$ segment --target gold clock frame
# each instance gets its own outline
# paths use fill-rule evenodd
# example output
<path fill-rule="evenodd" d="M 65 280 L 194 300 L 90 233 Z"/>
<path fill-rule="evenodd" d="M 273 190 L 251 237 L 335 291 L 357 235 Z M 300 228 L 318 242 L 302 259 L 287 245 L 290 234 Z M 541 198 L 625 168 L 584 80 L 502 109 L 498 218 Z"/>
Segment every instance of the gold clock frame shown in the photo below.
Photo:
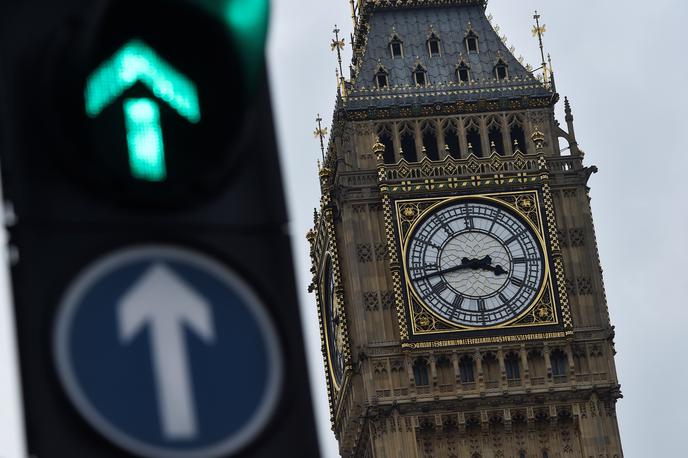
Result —
<path fill-rule="evenodd" d="M 318 296 L 318 309 L 322 326 L 322 332 L 324 352 L 328 374 L 331 380 L 332 386 L 336 392 L 340 392 L 346 381 L 347 373 L 346 351 L 342 348 L 344 359 L 344 364 L 341 384 L 338 383 L 334 368 L 334 362 L 330 346 L 329 331 L 327 323 L 327 309 L 325 301 L 326 282 L 330 280 L 325 278 L 327 271 L 327 264 L 328 260 L 332 262 L 332 272 L 334 287 L 333 291 L 335 303 L 333 309 L 341 317 L 339 327 L 344 321 L 343 309 L 339 297 L 337 283 L 337 279 L 335 273 L 335 261 L 334 256 L 328 249 L 322 258 L 319 273 Z M 347 336 L 345 327 L 341 330 L 345 338 L 344 346 L 346 346 Z"/>
<path fill-rule="evenodd" d="M 560 321 L 556 308 L 554 284 L 550 270 L 551 260 L 544 237 L 545 233 L 537 191 L 522 191 L 514 193 L 485 194 L 413 199 L 404 199 L 395 201 L 397 227 L 402 261 L 403 287 L 408 301 L 413 303 L 409 310 L 412 333 L 417 336 L 429 334 L 443 334 L 473 331 L 486 331 L 518 327 L 546 326 L 558 325 Z M 542 283 L 535 297 L 519 315 L 501 324 L 487 327 L 462 326 L 445 319 L 428 307 L 412 286 L 408 274 L 408 262 L 407 257 L 408 245 L 418 225 L 436 209 L 459 201 L 480 201 L 511 210 L 533 231 L 544 258 L 544 267 Z M 421 321 L 426 319 L 435 320 L 445 323 L 448 328 L 428 330 L 428 326 L 423 326 Z M 535 313 L 533 323 L 523 323 L 523 318 Z M 514 203 L 499 198 L 502 196 L 514 198 Z M 419 307 L 422 311 L 417 313 Z"/>
<path fill-rule="evenodd" d="M 313 230 L 309 231 L 307 238 L 310 244 L 311 251 L 310 255 L 313 262 L 313 282 L 311 286 L 311 291 L 315 291 L 316 302 L 322 347 L 323 361 L 325 370 L 331 419 L 334 425 L 340 413 L 342 405 L 342 400 L 350 384 L 352 368 L 350 337 L 347 314 L 344 306 L 345 302 L 343 282 L 341 274 L 339 253 L 336 236 L 333 211 L 330 205 L 330 198 L 329 193 L 324 193 L 321 203 L 321 211 L 317 216 Z M 326 318 L 326 307 L 322 300 L 322 291 L 325 267 L 328 257 L 332 260 L 332 271 L 334 278 L 334 285 L 337 313 L 340 318 L 340 324 L 343 340 L 344 371 L 341 386 L 337 383 L 333 370 L 333 363 L 329 346 Z"/>
<path fill-rule="evenodd" d="M 557 229 L 546 158 L 541 154 L 529 156 L 518 153 L 512 158 L 493 157 L 481 159 L 471 156 L 466 160 L 455 160 L 449 157 L 439 163 L 424 160 L 417 167 L 403 161 L 391 166 L 384 164 L 382 155 L 378 154 L 378 180 L 383 206 L 386 236 L 390 248 L 390 268 L 392 276 L 402 347 L 411 349 L 522 342 L 564 338 L 573 335 L 573 326 L 566 288 L 563 260 L 557 236 Z M 412 313 L 413 302 L 409 300 L 405 290 L 406 274 L 402 254 L 404 237 L 400 232 L 397 218 L 404 209 L 397 206 L 398 202 L 425 202 L 424 210 L 434 204 L 439 204 L 458 197 L 473 198 L 515 199 L 525 195 L 531 195 L 537 205 L 538 222 L 536 234 L 545 241 L 543 254 L 546 258 L 550 274 L 546 291 L 557 321 L 533 325 L 529 323 L 516 327 L 513 323 L 490 329 L 473 330 L 451 328 L 418 330 L 417 314 Z M 525 210 L 516 208 L 515 212 L 522 216 Z M 483 168 L 487 174 L 473 174 Z M 515 207 L 515 201 L 506 204 Z M 534 310 L 531 304 L 527 311 Z"/>

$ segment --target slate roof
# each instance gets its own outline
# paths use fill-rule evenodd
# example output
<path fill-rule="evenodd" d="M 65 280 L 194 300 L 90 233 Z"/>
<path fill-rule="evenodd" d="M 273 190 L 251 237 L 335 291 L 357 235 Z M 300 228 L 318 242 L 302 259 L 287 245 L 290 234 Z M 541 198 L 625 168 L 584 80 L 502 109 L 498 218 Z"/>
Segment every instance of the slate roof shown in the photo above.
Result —
<path fill-rule="evenodd" d="M 529 73 L 512 54 L 495 31 L 486 16 L 482 5 L 429 6 L 413 8 L 375 10 L 369 17 L 368 33 L 356 80 L 345 105 L 346 110 L 358 110 L 373 107 L 380 108 L 402 105 L 450 103 L 488 99 L 547 96 L 553 95 L 543 84 Z M 462 58 L 470 67 L 472 81 L 468 83 L 457 82 L 456 69 Z M 404 44 L 404 58 L 392 58 L 389 45 L 395 32 Z M 441 55 L 430 57 L 427 44 L 427 40 L 433 31 L 441 41 Z M 389 87 L 381 89 L 376 88 L 374 78 L 381 64 L 389 74 Z M 420 87 L 415 84 L 413 72 L 419 62 L 427 71 L 428 86 Z M 471 28 L 479 39 L 479 53 L 467 53 L 465 38 Z M 508 65 L 509 78 L 501 81 L 496 78 L 494 69 L 500 58 Z"/>

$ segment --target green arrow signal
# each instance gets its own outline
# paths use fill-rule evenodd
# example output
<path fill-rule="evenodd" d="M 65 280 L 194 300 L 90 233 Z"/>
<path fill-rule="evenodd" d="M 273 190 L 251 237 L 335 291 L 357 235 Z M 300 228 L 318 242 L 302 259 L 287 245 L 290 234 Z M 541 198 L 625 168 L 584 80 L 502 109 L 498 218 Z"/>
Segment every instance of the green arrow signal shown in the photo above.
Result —
<path fill-rule="evenodd" d="M 110 59 L 105 62 L 88 78 L 85 90 L 85 108 L 88 116 L 94 118 L 100 115 L 103 110 L 139 81 L 149 88 L 155 96 L 165 102 L 181 116 L 194 124 L 200 122 L 201 116 L 197 91 L 195 84 L 158 56 L 154 50 L 139 40 L 132 40 L 117 51 Z M 164 145 L 161 128 L 159 108 L 156 102 L 148 98 L 124 99 L 125 122 L 131 172 L 134 178 L 154 182 L 164 181 L 167 175 L 165 161 Z"/>

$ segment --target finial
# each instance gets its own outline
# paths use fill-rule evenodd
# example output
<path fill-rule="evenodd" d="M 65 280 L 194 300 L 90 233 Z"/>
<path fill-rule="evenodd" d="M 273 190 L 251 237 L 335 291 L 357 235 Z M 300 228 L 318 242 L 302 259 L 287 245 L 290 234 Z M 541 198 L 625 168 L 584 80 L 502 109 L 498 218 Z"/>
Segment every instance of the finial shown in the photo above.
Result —
<path fill-rule="evenodd" d="M 543 149 L 544 145 L 545 135 L 539 130 L 539 126 L 535 125 L 533 135 L 532 133 L 531 138 L 535 144 L 537 150 L 539 150 Z"/>
<path fill-rule="evenodd" d="M 373 151 L 378 161 L 383 161 L 384 159 L 384 153 L 386 149 L 385 145 L 381 142 L 381 138 L 377 135 L 375 144 L 373 146 Z"/>
<path fill-rule="evenodd" d="M 552 92 L 556 92 L 556 88 L 554 72 L 552 62 L 551 56 L 548 52 L 547 58 L 548 58 L 549 69 L 550 75 L 550 83 Z"/>
<path fill-rule="evenodd" d="M 336 49 L 339 68 L 339 74 L 343 78 L 344 73 L 343 73 L 341 52 L 345 46 L 345 40 L 339 38 L 339 34 L 341 31 L 335 23 L 335 27 L 333 31 L 335 37 L 331 43 L 331 50 L 335 51 Z"/>
<path fill-rule="evenodd" d="M 547 64 L 545 58 L 544 48 L 543 41 L 543 36 L 546 31 L 546 25 L 544 24 L 540 25 L 540 20 L 541 16 L 536 9 L 534 17 L 536 24 L 533 26 L 532 33 L 534 37 L 538 37 L 540 50 L 541 51 L 542 65 L 541 67 L 543 71 L 544 78 L 544 82 L 547 83 L 548 81 L 548 71 Z"/>
<path fill-rule="evenodd" d="M 468 146 L 468 153 L 470 154 L 474 154 L 474 151 L 473 146 L 471 142 L 469 142 L 467 146 Z"/>
<path fill-rule="evenodd" d="M 574 125 L 574 118 L 569 100 L 566 96 L 564 100 L 565 106 L 565 120 L 567 124 L 569 136 L 569 143 L 572 155 L 577 155 L 581 154 L 576 137 Z"/>
<path fill-rule="evenodd" d="M 513 146 L 514 153 L 522 153 L 520 149 L 520 146 L 517 138 L 516 140 L 515 138 Z"/>
<path fill-rule="evenodd" d="M 325 161 L 325 156 L 324 139 L 328 133 L 328 129 L 322 127 L 322 119 L 319 113 L 316 119 L 317 127 L 314 132 L 314 136 L 320 139 L 320 143 L 323 164 Z"/>
<path fill-rule="evenodd" d="M 491 153 L 493 154 L 497 154 L 497 151 L 496 146 L 494 141 L 491 141 Z"/>
<path fill-rule="evenodd" d="M 311 245 L 314 241 L 316 237 L 316 234 L 314 230 L 312 229 L 311 229 L 307 232 L 306 237 L 307 241 L 311 243 Z"/>
<path fill-rule="evenodd" d="M 565 114 L 567 118 L 570 117 L 572 117 L 572 111 L 569 100 L 567 96 L 566 95 L 564 99 L 565 109 Z"/>

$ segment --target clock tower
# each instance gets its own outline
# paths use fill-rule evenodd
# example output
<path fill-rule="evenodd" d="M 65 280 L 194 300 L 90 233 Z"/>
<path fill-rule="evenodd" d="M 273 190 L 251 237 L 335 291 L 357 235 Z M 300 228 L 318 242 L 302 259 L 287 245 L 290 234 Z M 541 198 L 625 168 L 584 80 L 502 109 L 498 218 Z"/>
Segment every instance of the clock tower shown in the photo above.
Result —
<path fill-rule="evenodd" d="M 515 58 L 485 14 L 486 0 L 360 0 L 352 7 L 355 25 L 351 79 L 340 79 L 331 136 L 319 171 L 322 197 L 309 238 L 313 263 L 311 290 L 317 298 L 333 426 L 343 457 L 380 458 L 508 458 L 623 457 L 615 407 L 621 396 L 614 361 L 614 333 L 608 313 L 588 193 L 588 180 L 597 169 L 586 165 L 576 139 L 571 106 L 565 99 L 565 127 L 555 119 L 554 108 L 560 100 L 551 66 L 545 62 L 535 70 Z M 536 13 L 534 33 L 541 38 L 544 30 Z M 337 36 L 332 49 L 342 44 Z"/>

